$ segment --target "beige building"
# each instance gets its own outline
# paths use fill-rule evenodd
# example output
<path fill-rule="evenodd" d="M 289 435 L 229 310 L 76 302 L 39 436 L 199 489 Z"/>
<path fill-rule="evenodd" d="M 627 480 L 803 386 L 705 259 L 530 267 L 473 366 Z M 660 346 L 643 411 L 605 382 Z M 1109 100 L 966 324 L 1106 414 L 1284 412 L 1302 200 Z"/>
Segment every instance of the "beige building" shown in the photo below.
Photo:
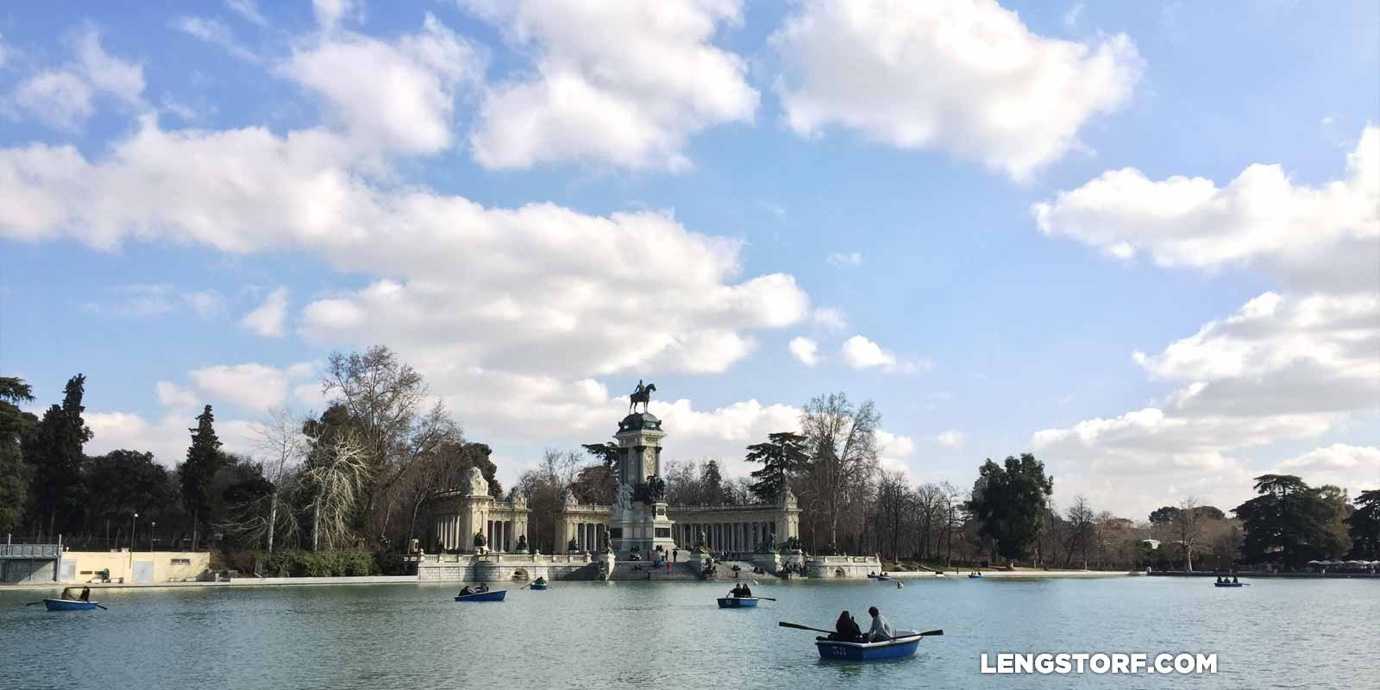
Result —
<path fill-rule="evenodd" d="M 210 554 L 206 552 L 150 552 L 121 549 L 114 551 L 63 551 L 58 568 L 58 581 L 65 583 L 88 583 L 102 580 L 108 571 L 108 581 L 118 583 L 151 584 L 171 582 L 194 581 L 210 568 Z"/>

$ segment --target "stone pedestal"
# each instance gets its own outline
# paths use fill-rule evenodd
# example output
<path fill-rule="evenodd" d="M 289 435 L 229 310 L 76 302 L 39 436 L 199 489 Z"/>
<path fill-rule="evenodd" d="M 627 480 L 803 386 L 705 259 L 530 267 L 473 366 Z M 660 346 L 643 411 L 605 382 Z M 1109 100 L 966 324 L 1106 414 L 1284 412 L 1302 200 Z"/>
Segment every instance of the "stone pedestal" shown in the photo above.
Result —
<path fill-rule="evenodd" d="M 659 419 L 649 413 L 628 414 L 620 423 L 616 438 L 621 450 L 617 470 L 618 493 L 610 514 L 609 527 L 610 543 L 621 559 L 635 552 L 643 558 L 652 559 L 658 545 L 668 554 L 675 545 L 672 528 L 675 523 L 668 517 L 667 506 L 661 496 L 637 495 L 639 487 L 660 479 L 661 441 L 665 436 Z"/>

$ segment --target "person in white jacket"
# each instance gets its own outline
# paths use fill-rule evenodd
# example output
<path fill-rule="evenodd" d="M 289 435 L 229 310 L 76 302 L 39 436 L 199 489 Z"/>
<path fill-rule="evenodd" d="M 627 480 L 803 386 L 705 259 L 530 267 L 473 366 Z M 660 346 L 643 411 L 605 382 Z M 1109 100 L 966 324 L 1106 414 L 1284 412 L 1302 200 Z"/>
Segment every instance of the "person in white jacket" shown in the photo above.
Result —
<path fill-rule="evenodd" d="M 876 606 L 868 608 L 868 612 L 872 618 L 872 625 L 868 635 L 868 640 L 873 642 L 890 640 L 893 636 L 893 628 L 889 623 L 880 613 Z"/>

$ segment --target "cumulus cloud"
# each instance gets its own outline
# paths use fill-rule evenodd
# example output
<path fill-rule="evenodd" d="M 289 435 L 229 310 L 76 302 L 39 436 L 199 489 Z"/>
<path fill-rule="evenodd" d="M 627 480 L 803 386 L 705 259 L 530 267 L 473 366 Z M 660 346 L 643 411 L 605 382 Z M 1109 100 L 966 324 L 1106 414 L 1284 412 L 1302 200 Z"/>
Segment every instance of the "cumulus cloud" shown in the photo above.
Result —
<path fill-rule="evenodd" d="M 94 28 L 87 28 L 76 35 L 72 43 L 74 58 L 69 64 L 58 68 L 45 69 L 23 80 L 10 97 L 17 110 L 50 126 L 62 129 L 79 128 L 94 112 L 93 100 L 98 95 L 108 95 L 127 105 L 141 105 L 144 82 L 142 66 L 110 55 L 102 47 L 99 34 Z"/>
<path fill-rule="evenodd" d="M 1279 443 L 1317 439 L 1380 407 L 1380 289 L 1374 267 L 1380 264 L 1380 128 L 1367 127 L 1348 159 L 1345 178 L 1315 186 L 1296 184 L 1276 165 L 1250 165 L 1225 188 L 1203 178 L 1173 177 L 1154 183 L 1132 168 L 1110 172 L 1032 208 L 1042 233 L 1070 237 L 1122 258 L 1147 253 L 1158 265 L 1210 271 L 1229 265 L 1248 265 L 1280 280 L 1287 289 L 1262 293 L 1226 317 L 1212 321 L 1154 354 L 1135 352 L 1132 357 L 1150 378 L 1178 384 L 1161 402 L 1115 417 L 1084 420 L 1068 427 L 1037 431 L 1031 442 L 1054 458 L 1073 486 L 1104 504 L 1147 507 L 1142 485 L 1163 487 L 1167 495 L 1198 495 L 1232 506 L 1250 494 L 1251 477 L 1269 469 L 1251 458 Z M 1367 455 L 1333 445 L 1289 461 L 1294 468 L 1317 467 Z"/>
<path fill-rule="evenodd" d="M 1332 484 L 1349 490 L 1353 497 L 1363 491 L 1380 489 L 1380 447 L 1358 446 L 1339 443 L 1317 448 L 1304 454 L 1281 462 L 1276 472 L 1299 475 L 1312 486 Z"/>
<path fill-rule="evenodd" d="M 844 363 L 855 369 L 878 369 L 889 372 L 910 373 L 931 368 L 933 364 L 924 359 L 903 360 L 889 350 L 885 349 L 875 342 L 862 335 L 854 335 L 843 342 L 840 350 Z"/>
<path fill-rule="evenodd" d="M 172 27 L 176 30 L 210 44 L 220 47 L 236 58 L 250 62 L 259 62 L 259 57 L 236 40 L 230 27 L 215 19 L 202 17 L 182 17 L 172 22 Z"/>
<path fill-rule="evenodd" d="M 1315 187 L 1297 183 L 1277 164 L 1251 164 L 1223 188 L 1207 178 L 1175 176 L 1154 182 L 1134 167 L 1108 171 L 1084 185 L 1031 207 L 1039 227 L 1047 235 L 1072 238 L 1123 259 L 1146 253 L 1160 266 L 1211 269 L 1231 265 L 1257 265 L 1304 289 L 1347 290 L 1377 287 L 1375 266 L 1380 263 L 1380 127 L 1367 126 L 1347 159 L 1347 176 Z"/>
<path fill-rule="evenodd" d="M 271 292 L 259 306 L 244 316 L 240 323 L 244 327 L 257 334 L 266 337 L 280 337 L 284 335 L 288 301 L 288 288 L 281 287 Z"/>
<path fill-rule="evenodd" d="M 263 412 L 282 405 L 288 398 L 288 375 L 278 368 L 255 363 L 232 365 L 217 365 L 191 371 L 189 376 L 199 390 L 208 397 L 210 403 L 227 402 L 255 412 Z"/>
<path fill-rule="evenodd" d="M 652 168 L 676 170 L 691 164 L 683 151 L 687 139 L 698 131 L 723 123 L 752 121 L 760 97 L 746 81 L 746 64 L 740 57 L 711 43 L 720 26 L 741 22 L 741 8 L 736 0 L 644 0 L 610 3 L 592 3 L 579 0 L 524 0 L 509 2 L 470 0 L 460 3 L 500 28 L 514 45 L 535 57 L 531 73 L 491 87 L 482 104 L 470 143 L 476 160 L 487 168 L 523 168 L 547 162 L 580 161 L 637 169 Z"/>
<path fill-rule="evenodd" d="M 904 149 L 942 149 L 1022 179 L 1078 145 L 1077 133 L 1093 116 L 1117 110 L 1128 98 L 1143 66 L 1132 41 L 1124 33 L 1102 38 L 1093 44 L 1044 37 L 1031 32 L 1016 14 L 990 0 L 908 1 L 902 0 L 807 0 L 769 39 L 783 62 L 783 72 L 776 84 L 791 130 L 810 137 L 834 125 L 858 131 L 870 139 Z"/>
<path fill-rule="evenodd" d="M 819 363 L 820 359 L 817 342 L 811 339 L 803 337 L 795 337 L 789 342 L 788 349 L 795 358 L 803 364 L 809 367 L 814 367 Z"/>
<path fill-rule="evenodd" d="M 84 419 L 94 435 L 84 448 L 88 455 L 97 455 L 120 449 L 152 452 L 157 462 L 170 469 L 184 460 L 190 441 L 189 427 L 195 426 L 195 416 L 200 411 L 194 409 L 186 412 L 167 411 L 152 419 L 143 415 L 119 411 L 92 411 L 85 414 Z M 215 424 L 218 437 L 227 452 L 249 455 L 255 450 L 258 439 L 258 426 L 255 422 L 218 416 Z"/>
<path fill-rule="evenodd" d="M 322 96 L 333 120 L 350 134 L 354 145 L 412 154 L 436 153 L 451 147 L 454 122 L 454 102 L 461 87 L 482 75 L 483 61 L 474 47 L 427 13 L 421 31 L 387 42 L 363 35 L 341 31 L 328 32 L 312 38 L 296 48 L 291 57 L 281 65 L 278 72 Z"/>

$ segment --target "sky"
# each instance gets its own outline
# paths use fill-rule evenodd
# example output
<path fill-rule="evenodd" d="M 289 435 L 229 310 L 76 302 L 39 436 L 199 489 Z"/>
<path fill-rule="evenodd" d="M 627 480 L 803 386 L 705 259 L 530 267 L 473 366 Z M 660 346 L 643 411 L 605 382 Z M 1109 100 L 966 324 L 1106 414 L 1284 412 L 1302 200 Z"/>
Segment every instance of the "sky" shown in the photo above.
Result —
<path fill-rule="evenodd" d="M 256 425 L 274 409 L 321 411 L 320 369 L 329 353 L 385 344 L 418 369 L 472 440 L 490 443 L 507 485 L 550 449 L 608 440 L 638 379 L 657 383 L 651 411 L 664 420 L 668 460 L 721 459 L 728 475 L 744 475 L 743 446 L 795 427 L 802 404 L 834 390 L 879 406 L 882 467 L 918 481 L 971 486 L 982 460 L 1033 451 L 1053 475 L 1056 506 L 1085 495 L 1096 508 L 1143 520 L 1150 509 L 1189 498 L 1230 508 L 1251 495 L 1252 476 L 1281 471 L 1356 491 L 1380 485 L 1380 6 L 1373 2 L 1119 3 L 660 0 L 603 4 L 573 0 L 226 2 L 10 4 L 0 10 L 0 370 L 33 384 L 36 410 L 59 400 L 67 377 L 84 372 L 91 454 L 122 448 L 150 450 L 169 467 L 181 461 L 198 408 L 211 403 L 228 450 L 254 454 Z"/>

